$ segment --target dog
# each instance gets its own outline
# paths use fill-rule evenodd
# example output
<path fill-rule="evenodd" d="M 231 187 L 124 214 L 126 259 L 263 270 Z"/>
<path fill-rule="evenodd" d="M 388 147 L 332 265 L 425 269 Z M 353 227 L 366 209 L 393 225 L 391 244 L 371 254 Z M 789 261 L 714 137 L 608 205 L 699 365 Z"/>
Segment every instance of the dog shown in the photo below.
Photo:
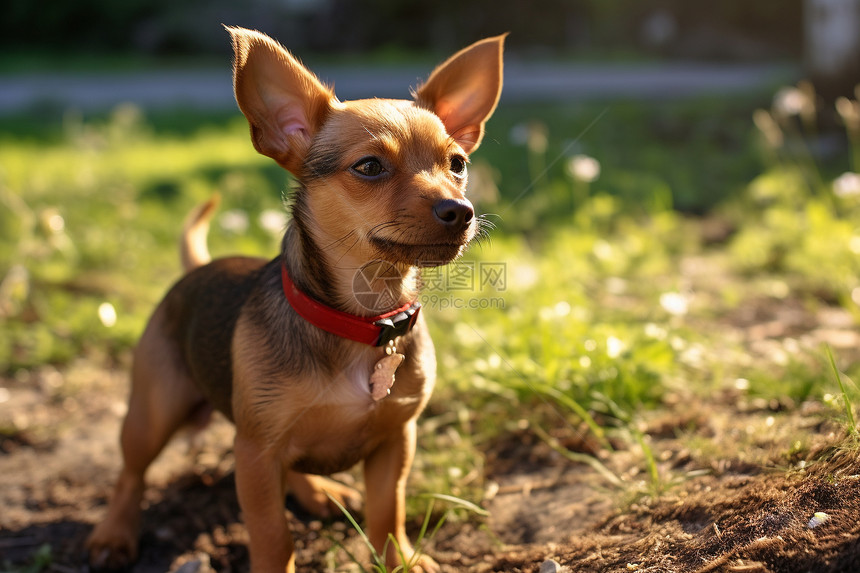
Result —
<path fill-rule="evenodd" d="M 503 35 L 479 41 L 448 58 L 413 94 L 413 100 L 368 99 L 343 102 L 282 46 L 263 33 L 227 26 L 234 48 L 234 89 L 238 106 L 249 122 L 252 145 L 292 174 L 297 181 L 280 255 L 269 261 L 246 256 L 211 260 L 206 245 L 207 226 L 217 203 L 212 200 L 191 213 L 180 245 L 186 274 L 172 287 L 155 310 L 134 352 L 130 400 L 120 439 L 124 462 L 104 520 L 94 528 L 86 544 L 93 569 L 127 568 L 135 560 L 145 471 L 178 428 L 218 410 L 235 424 L 235 476 L 238 498 L 248 532 L 251 569 L 256 572 L 295 571 L 294 547 L 283 504 L 289 490 L 308 511 L 327 516 L 356 492 L 324 476 L 363 462 L 368 539 L 388 565 L 406 564 L 414 571 L 439 571 L 436 562 L 412 548 L 405 530 L 405 486 L 416 445 L 416 419 L 427 403 L 435 381 L 435 353 L 419 304 L 420 267 L 444 265 L 458 258 L 477 233 L 480 222 L 465 195 L 468 157 L 481 143 L 485 124 L 496 108 L 502 87 Z"/>

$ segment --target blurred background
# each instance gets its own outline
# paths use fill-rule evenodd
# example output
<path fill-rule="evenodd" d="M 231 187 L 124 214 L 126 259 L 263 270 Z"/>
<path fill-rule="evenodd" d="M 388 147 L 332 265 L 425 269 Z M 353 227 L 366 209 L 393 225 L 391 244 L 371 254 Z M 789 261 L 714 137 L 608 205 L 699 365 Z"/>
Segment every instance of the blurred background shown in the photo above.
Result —
<path fill-rule="evenodd" d="M 282 42 L 347 99 L 378 96 L 406 98 L 440 60 L 481 37 L 508 32 L 502 102 L 473 161 L 469 192 L 481 211 L 493 214 L 499 232 L 541 241 L 576 218 L 669 213 L 705 217 L 708 241 L 730 241 L 760 207 L 784 199 L 791 210 L 804 198 L 833 195 L 832 181 L 857 170 L 860 115 L 854 90 L 860 76 L 860 0 L 730 0 L 703 4 L 676 0 L 439 0 L 433 3 L 329 0 L 78 0 L 7 0 L 0 22 L 0 276 L 6 276 L 0 299 L 11 326 L 13 346 L 0 352 L 12 364 L 37 364 L 41 359 L 78 349 L 80 341 L 67 345 L 48 326 L 44 337 L 22 342 L 16 338 L 48 324 L 32 279 L 43 274 L 47 285 L 94 281 L 91 269 L 121 269 L 135 261 L 174 272 L 173 246 L 180 219 L 190 206 L 218 191 L 229 205 L 212 240 L 216 248 L 270 253 L 282 228 L 283 214 L 256 223 L 261 214 L 279 210 L 291 183 L 288 174 L 252 150 L 232 95 L 229 39 L 221 24 L 255 27 Z M 160 282 L 139 302 L 141 283 L 110 275 L 110 292 L 135 308 L 137 321 L 164 287 Z M 745 255 L 753 266 L 781 265 L 789 225 L 780 223 L 775 236 Z M 763 174 L 774 178 L 757 199 L 749 190 Z M 140 324 L 131 321 L 118 349 L 131 344 Z M 20 267 L 21 256 L 53 263 L 41 268 Z M 845 276 L 839 297 L 849 297 L 855 281 Z M 848 246 L 840 256 L 855 264 Z"/>
<path fill-rule="evenodd" d="M 383 95 L 402 95 L 391 88 L 406 78 L 414 84 L 429 64 L 479 38 L 509 32 L 507 60 L 509 67 L 508 99 L 558 99 L 566 96 L 669 97 L 703 92 L 747 89 L 758 80 L 813 78 L 819 94 L 831 98 L 850 93 L 860 73 L 860 7 L 857 0 L 734 0 L 697 6 L 681 0 L 538 0 L 527 4 L 511 0 L 438 1 L 430 3 L 399 2 L 392 0 L 250 0 L 244 3 L 226 0 L 131 0 L 120 3 L 103 0 L 84 0 L 80 2 L 9 0 L 0 23 L 0 74 L 7 76 L 0 98 L 0 111 L 13 111 L 49 101 L 95 108 L 126 100 L 152 105 L 184 103 L 226 108 L 232 103 L 220 77 L 202 74 L 201 69 L 223 69 L 231 50 L 221 24 L 256 28 L 269 34 L 322 70 L 324 78 L 345 86 L 346 97 L 368 95 L 351 87 L 366 81 L 359 72 L 327 73 L 333 65 L 348 68 L 379 65 L 400 66 L 400 75 L 380 79 Z M 51 72 L 151 71 L 171 67 L 176 73 L 147 78 L 137 85 L 102 85 L 92 77 L 86 86 L 51 82 Z M 688 63 L 672 77 L 660 76 L 655 64 Z M 8 75 L 49 73 L 26 83 L 13 83 Z M 596 66 L 585 73 L 575 68 L 547 67 L 548 63 Z"/>
<path fill-rule="evenodd" d="M 526 3 L 513 0 L 438 0 L 434 2 L 319 0 L 249 0 L 242 2 L 226 0 L 130 0 L 120 3 L 103 0 L 83 0 L 78 2 L 9 0 L 3 13 L 1 46 L 6 50 L 36 50 L 50 54 L 117 52 L 166 56 L 226 53 L 220 23 L 257 28 L 277 37 L 293 49 L 329 53 L 412 50 L 445 53 L 484 36 L 511 31 L 510 47 L 520 52 L 543 55 L 664 56 L 700 59 L 737 60 L 800 57 L 802 50 L 803 0 L 728 1 L 695 5 L 681 0 L 537 0 Z"/>
<path fill-rule="evenodd" d="M 860 401 L 860 390 L 839 393 L 821 350 L 828 343 L 845 373 L 860 377 L 860 52 L 860 0 L 437 0 L 433 2 L 317 0 L 5 0 L 0 15 L 0 455 L 0 546 L 14 564 L 53 560 L 61 571 L 82 570 L 78 543 L 101 513 L 117 458 L 114 436 L 125 405 L 130 354 L 155 304 L 181 272 L 175 246 L 186 212 L 217 193 L 223 200 L 208 237 L 212 253 L 276 256 L 287 217 L 291 176 L 254 150 L 231 91 L 231 47 L 222 23 L 259 29 L 283 43 L 344 98 L 406 97 L 444 57 L 483 37 L 508 32 L 503 97 L 469 166 L 469 197 L 494 229 L 460 263 L 475 279 L 468 290 L 441 287 L 422 298 L 437 346 L 441 381 L 422 423 L 422 449 L 410 487 L 489 504 L 488 487 L 525 468 L 580 468 L 583 456 L 638 494 L 664 492 L 700 468 L 795 467 L 812 455 L 809 434 Z M 158 515 L 149 522 L 149 554 L 159 572 L 195 543 L 200 526 L 184 522 L 165 529 Z M 748 444 L 800 411 L 816 416 L 814 423 L 784 425 L 803 435 L 764 454 Z M 556 530 L 532 524 L 528 531 L 573 532 L 590 510 L 571 511 L 550 495 L 546 508 Z M 700 418 L 737 420 L 739 431 L 717 430 L 680 410 L 699 400 L 724 414 Z M 663 412 L 672 425 L 644 436 L 639 421 Z M 239 545 L 212 551 L 212 559 L 246 564 Z M 667 458 L 651 439 L 689 435 Z M 497 531 L 517 531 L 526 511 L 511 513 L 514 526 Z M 188 514 L 167 501 L 169 515 Z M 501 536 L 506 543 L 534 541 Z"/>

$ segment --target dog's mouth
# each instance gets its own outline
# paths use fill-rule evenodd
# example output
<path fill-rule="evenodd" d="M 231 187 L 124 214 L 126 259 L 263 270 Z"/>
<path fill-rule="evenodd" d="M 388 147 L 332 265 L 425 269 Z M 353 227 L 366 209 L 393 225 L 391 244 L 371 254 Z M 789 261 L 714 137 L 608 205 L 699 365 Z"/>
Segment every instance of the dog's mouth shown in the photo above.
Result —
<path fill-rule="evenodd" d="M 469 241 L 445 243 L 408 243 L 396 241 L 382 237 L 373 236 L 369 239 L 382 258 L 419 267 L 433 267 L 447 264 L 458 258 L 468 245 Z"/>

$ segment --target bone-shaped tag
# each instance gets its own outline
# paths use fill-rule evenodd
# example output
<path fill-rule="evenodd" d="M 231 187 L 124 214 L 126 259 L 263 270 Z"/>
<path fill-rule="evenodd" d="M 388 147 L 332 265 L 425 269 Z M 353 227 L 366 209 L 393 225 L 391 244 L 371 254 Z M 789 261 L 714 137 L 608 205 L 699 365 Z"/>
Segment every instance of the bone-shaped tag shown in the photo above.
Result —
<path fill-rule="evenodd" d="M 375 365 L 370 378 L 370 386 L 371 394 L 374 400 L 378 401 L 388 396 L 395 380 L 395 372 L 404 359 L 404 355 L 396 353 L 392 353 L 383 357 Z"/>

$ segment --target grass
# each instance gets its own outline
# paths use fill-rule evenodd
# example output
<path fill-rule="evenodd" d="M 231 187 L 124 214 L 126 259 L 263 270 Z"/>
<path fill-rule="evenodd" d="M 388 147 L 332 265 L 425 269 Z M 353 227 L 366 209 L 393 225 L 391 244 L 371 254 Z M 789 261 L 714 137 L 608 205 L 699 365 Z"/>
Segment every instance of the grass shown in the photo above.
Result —
<path fill-rule="evenodd" d="M 429 494 L 421 497 L 429 500 L 420 529 L 415 542 L 415 554 L 411 559 L 407 559 L 401 547 L 395 537 L 390 533 L 385 546 L 380 554 L 373 545 L 359 522 L 344 506 L 331 496 L 328 497 L 341 511 L 350 525 L 357 533 L 364 547 L 368 550 L 373 564 L 371 570 L 375 573 L 407 573 L 414 568 L 422 554 L 422 547 L 426 541 L 432 539 L 448 518 L 457 510 L 464 510 L 473 514 L 485 517 L 489 514 L 484 509 L 473 503 L 453 496 L 441 494 Z M 390 543 L 403 564 L 390 571 L 385 562 L 385 557 Z M 343 544 L 335 542 L 362 573 L 367 573 L 360 559 L 350 552 Z M 449 506 L 441 516 L 435 518 L 435 525 L 430 528 L 434 521 L 434 508 L 437 501 L 443 502 Z"/>
<path fill-rule="evenodd" d="M 422 449 L 411 482 L 415 492 L 442 493 L 479 503 L 485 490 L 482 453 L 527 427 L 569 461 L 586 459 L 557 436 L 584 436 L 608 452 L 616 442 L 639 449 L 649 491 L 659 493 L 675 481 L 661 472 L 659 461 L 638 425 L 641 418 L 664 407 L 667 396 L 683 392 L 704 396 L 744 381 L 750 395 L 797 401 L 823 397 L 833 383 L 806 351 L 782 347 L 783 360 L 755 353 L 724 337 L 713 325 L 757 296 L 775 307 L 791 302 L 810 308 L 844 308 L 858 320 L 860 194 L 836 194 L 830 182 L 847 167 L 850 149 L 821 161 L 806 147 L 787 144 L 794 137 L 807 137 L 794 117 L 776 118 L 784 143 L 768 147 L 751 119 L 757 100 L 724 101 L 500 108 L 470 169 L 474 198 L 482 211 L 494 214 L 498 229 L 457 264 L 424 274 L 429 286 L 423 299 L 437 346 L 440 384 L 422 423 Z M 215 256 L 236 252 L 273 256 L 278 246 L 278 217 L 289 180 L 283 172 L 252 150 L 242 117 L 190 114 L 145 116 L 138 110 L 124 106 L 103 117 L 85 118 L 69 112 L 54 122 L 0 119 L 0 371 L 5 375 L 50 364 L 61 367 L 81 358 L 124 365 L 152 307 L 179 273 L 176 239 L 184 216 L 192 206 L 218 191 L 223 205 L 209 237 Z M 731 231 L 715 242 L 708 242 L 701 221 L 688 213 L 707 214 Z M 574 171 L 572 157 L 584 155 L 599 160 L 599 176 L 586 178 Z M 624 481 L 592 456 L 588 462 L 617 486 Z M 691 261 L 705 261 L 704 278 L 684 270 Z M 851 427 L 851 408 L 843 387 L 843 400 Z"/>
<path fill-rule="evenodd" d="M 845 385 L 843 381 L 843 377 L 837 366 L 830 346 L 826 346 L 825 348 L 829 364 L 833 374 L 836 379 L 840 391 L 848 429 L 852 437 L 857 437 L 858 433 L 857 424 L 855 420 L 853 405 Z"/>
<path fill-rule="evenodd" d="M 44 544 L 35 549 L 30 564 L 21 568 L 13 566 L 4 561 L 0 563 L 0 572 L 5 573 L 39 573 L 50 567 L 54 559 L 52 549 L 49 544 Z"/>

